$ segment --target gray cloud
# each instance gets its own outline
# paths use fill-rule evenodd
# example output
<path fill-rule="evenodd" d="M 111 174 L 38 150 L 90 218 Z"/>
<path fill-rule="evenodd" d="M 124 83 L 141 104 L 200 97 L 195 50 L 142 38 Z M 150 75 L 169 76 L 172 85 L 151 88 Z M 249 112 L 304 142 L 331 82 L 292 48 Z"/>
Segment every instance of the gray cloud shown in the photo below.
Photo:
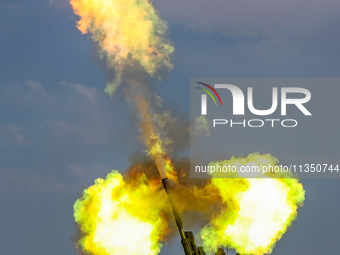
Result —
<path fill-rule="evenodd" d="M 1 4 L 0 7 L 4 9 L 13 10 L 21 10 L 25 8 L 21 5 L 17 4 Z"/>
<path fill-rule="evenodd" d="M 206 0 L 182 0 L 166 1 L 158 0 L 155 4 L 164 18 L 168 20 L 172 23 L 182 23 L 188 28 L 205 33 L 220 33 L 231 36 L 254 37 L 269 37 L 280 38 L 288 36 L 294 36 L 309 35 L 322 29 L 329 26 L 330 23 L 339 21 L 340 2 L 331 0 L 322 1 L 314 0 L 298 0 L 294 1 L 272 0 L 258 0 L 254 1 L 246 0 L 214 0 L 210 1 Z"/>
<path fill-rule="evenodd" d="M 54 8 L 61 9 L 61 8 L 65 8 L 69 6 L 69 1 L 67 0 L 49 0 L 48 3 L 48 5 Z"/>
<path fill-rule="evenodd" d="M 81 188 L 92 184 L 95 178 L 104 177 L 113 168 L 119 168 L 124 163 L 121 159 L 123 154 L 129 155 L 131 151 L 131 145 L 137 141 L 129 138 L 134 131 L 135 125 L 128 127 L 129 117 L 126 113 L 127 107 L 115 105 L 110 97 L 94 88 L 68 82 L 61 82 L 54 86 L 45 86 L 39 82 L 32 80 L 28 80 L 22 84 L 14 83 L 0 87 L 0 114 L 2 118 L 0 124 L 0 179 L 3 193 L 46 190 L 53 192 L 78 192 Z M 119 164 L 112 164 L 118 160 Z M 117 142 L 121 146 L 116 146 Z"/>
<path fill-rule="evenodd" d="M 12 195 L 17 195 L 23 192 L 31 191 L 54 192 L 64 192 L 71 187 L 66 187 L 65 183 L 52 171 L 47 169 L 40 170 L 36 169 L 17 169 L 8 167 L 0 169 L 0 192 Z"/>
<path fill-rule="evenodd" d="M 47 127 L 51 133 L 54 139 L 58 144 L 62 145 L 66 145 L 70 143 L 87 144 L 95 144 L 100 138 L 99 139 L 97 135 L 96 136 L 97 132 L 92 132 L 95 130 L 91 130 L 87 127 L 82 127 L 78 125 L 72 124 L 69 123 L 63 120 L 51 121 L 51 120 L 44 123 Z"/>
<path fill-rule="evenodd" d="M 41 83 L 39 82 L 38 82 L 31 80 L 27 80 L 25 84 L 26 86 L 35 91 L 43 91 L 43 88 Z"/>
<path fill-rule="evenodd" d="M 78 188 L 80 186 L 87 187 L 93 184 L 95 179 L 100 178 L 104 178 L 112 170 L 110 166 L 99 163 L 88 166 L 85 165 L 77 162 L 74 162 L 70 163 L 65 163 L 66 168 L 70 170 L 70 171 L 77 179 Z M 77 187 L 72 186 L 76 189 L 77 192 Z"/>
<path fill-rule="evenodd" d="M 94 88 L 87 87 L 83 85 L 64 82 L 59 83 L 63 85 L 56 90 L 47 89 L 39 82 L 28 80 L 24 85 L 16 84 L 1 88 L 1 93 L 0 98 L 7 104 L 6 108 L 11 108 L 16 114 L 16 121 L 21 123 L 23 119 L 29 121 L 29 127 L 25 127 L 25 131 L 32 135 L 40 133 L 40 136 L 36 135 L 33 140 L 23 137 L 15 123 L 5 124 L 0 128 L 0 134 L 7 137 L 12 136 L 12 140 L 15 138 L 17 143 L 28 144 L 37 139 L 42 141 L 41 136 L 45 138 L 41 133 L 49 133 L 60 144 L 93 144 L 104 143 L 112 136 L 110 128 L 114 129 L 112 120 L 110 117 L 110 107 L 107 103 L 109 99 L 104 93 L 100 93 Z M 30 115 L 30 119 L 26 118 Z M 5 117 L 7 112 L 4 112 Z"/>
<path fill-rule="evenodd" d="M 12 123 L 8 123 L 10 124 L 0 125 L 0 140 L 2 145 L 5 144 L 8 146 L 16 146 L 33 145 L 33 142 L 24 138 L 23 134 L 20 133 L 20 131 L 19 127 L 18 127 Z"/>
<path fill-rule="evenodd" d="M 90 88 L 86 86 L 79 84 L 75 84 L 68 82 L 63 81 L 59 83 L 62 85 L 64 85 L 68 87 L 72 90 L 73 90 L 80 95 L 88 98 L 92 104 L 96 104 L 98 101 L 100 96 L 98 90 L 95 88 L 94 87 Z"/>

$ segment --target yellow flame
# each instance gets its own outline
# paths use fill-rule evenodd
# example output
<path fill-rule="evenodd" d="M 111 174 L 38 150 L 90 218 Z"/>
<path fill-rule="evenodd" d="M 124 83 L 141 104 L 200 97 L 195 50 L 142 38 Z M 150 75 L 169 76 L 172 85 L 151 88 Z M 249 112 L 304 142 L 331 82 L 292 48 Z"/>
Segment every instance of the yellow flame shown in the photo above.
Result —
<path fill-rule="evenodd" d="M 114 68 L 116 77 L 112 84 L 107 84 L 105 91 L 112 95 L 121 82 L 123 74 L 124 67 L 133 65 L 138 62 L 148 74 L 152 76 L 156 75 L 157 71 L 163 68 L 171 69 L 172 65 L 170 61 L 170 56 L 174 50 L 170 41 L 164 38 L 167 32 L 167 23 L 159 18 L 151 3 L 147 0 L 70 0 L 74 13 L 80 17 L 76 27 L 83 33 L 90 33 L 92 38 L 99 46 L 101 56 L 106 58 L 108 63 L 108 68 Z"/>
<path fill-rule="evenodd" d="M 74 209 L 74 213 L 75 221 L 78 223 L 83 235 L 79 242 L 84 252 L 96 255 L 112 254 L 119 255 L 144 255 L 148 254 L 153 255 L 159 253 L 162 246 L 160 242 L 161 239 L 167 231 L 168 225 L 164 218 L 161 211 L 164 206 L 164 193 L 156 192 L 157 186 L 148 181 L 143 175 L 133 183 L 125 183 L 122 176 L 116 170 L 109 174 L 105 180 L 98 178 L 94 185 L 85 190 L 82 197 L 75 202 Z"/>
<path fill-rule="evenodd" d="M 177 180 L 178 176 L 177 178 L 177 173 L 174 168 L 174 167 L 170 158 L 164 160 L 165 166 L 164 165 L 167 178 L 171 179 L 172 180 Z"/>
<path fill-rule="evenodd" d="M 207 254 L 215 253 L 218 248 L 222 246 L 232 247 L 242 254 L 252 254 L 261 255 L 265 253 L 271 253 L 275 244 L 283 235 L 296 217 L 298 207 L 303 205 L 304 197 L 304 190 L 302 184 L 295 178 L 264 178 L 260 179 L 232 178 L 213 178 L 208 180 L 204 186 L 201 181 L 196 183 L 182 175 L 179 169 L 175 169 L 170 159 L 164 158 L 163 162 L 168 175 L 185 185 L 173 183 L 171 188 L 174 202 L 180 213 L 195 211 L 204 219 L 210 219 L 209 223 L 198 233 Z M 161 247 L 161 241 L 166 240 L 170 232 L 165 215 L 170 211 L 164 191 L 160 187 L 160 182 L 157 174 L 151 175 L 147 178 L 144 172 L 132 167 L 127 174 L 128 181 L 124 181 L 122 175 L 115 171 L 108 175 L 106 179 L 97 179 L 94 185 L 85 190 L 82 197 L 75 202 L 74 209 L 74 217 L 80 228 L 83 237 L 78 242 L 86 254 L 100 255 L 141 254 L 159 254 Z M 261 162 L 279 162 L 276 158 L 268 154 L 262 155 L 255 153 L 247 157 L 233 158 L 229 160 L 213 163 L 228 164 L 257 164 Z"/>
<path fill-rule="evenodd" d="M 151 109 L 149 101 L 145 97 L 144 95 L 140 94 L 133 94 L 133 98 L 141 121 L 140 126 L 141 132 L 142 130 L 143 137 L 142 137 L 149 152 L 156 164 L 161 177 L 162 178 L 166 178 L 166 168 L 165 170 L 166 161 L 164 157 L 164 152 L 163 143 L 161 139 L 156 130 L 157 126 L 155 125 L 154 120 L 151 114 Z M 132 86 L 136 83 L 132 81 L 131 86 Z"/>
<path fill-rule="evenodd" d="M 200 235 L 204 246 L 207 251 L 215 251 L 221 246 L 227 246 L 232 247 L 242 254 L 258 254 L 271 253 L 276 242 L 282 237 L 297 215 L 297 208 L 303 204 L 304 198 L 304 190 L 302 185 L 294 178 L 265 178 L 259 179 L 252 178 L 248 179 L 242 178 L 213 178 L 210 184 L 217 188 L 219 193 L 222 198 L 224 205 L 222 212 L 211 219 L 210 223 L 201 230 Z M 219 164 L 224 164 L 243 165 L 248 164 L 255 165 L 261 162 L 278 162 L 278 160 L 270 155 L 260 155 L 256 153 L 250 155 L 246 158 L 233 158 L 229 161 L 223 161 Z"/>

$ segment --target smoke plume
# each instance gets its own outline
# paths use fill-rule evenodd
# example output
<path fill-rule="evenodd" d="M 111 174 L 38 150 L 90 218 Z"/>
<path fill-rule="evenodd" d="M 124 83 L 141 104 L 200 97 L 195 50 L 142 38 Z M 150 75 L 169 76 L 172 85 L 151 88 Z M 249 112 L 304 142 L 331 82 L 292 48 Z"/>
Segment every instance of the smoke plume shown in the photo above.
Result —
<path fill-rule="evenodd" d="M 233 248 L 242 253 L 258 255 L 271 252 L 276 242 L 285 232 L 296 217 L 298 208 L 304 202 L 304 189 L 296 178 L 264 179 L 222 178 L 213 178 L 205 180 L 190 179 L 188 162 L 184 160 L 175 161 L 168 156 L 175 135 L 183 131 L 173 125 L 176 121 L 167 110 L 162 112 L 156 110 L 155 104 L 159 98 L 153 94 L 147 81 L 154 77 L 159 78 L 172 69 L 171 56 L 174 50 L 172 43 L 165 37 L 167 33 L 167 23 L 159 18 L 151 3 L 147 0 L 70 0 L 74 13 L 80 17 L 76 27 L 84 34 L 88 33 L 98 47 L 99 54 L 114 75 L 111 81 L 106 85 L 105 92 L 112 96 L 120 84 L 124 83 L 126 99 L 134 109 L 137 124 L 148 152 L 148 158 L 133 163 L 124 176 L 117 171 L 113 171 L 104 179 L 98 178 L 92 186 L 84 190 L 82 197 L 77 200 L 74 206 L 74 217 L 81 232 L 76 244 L 83 254 L 98 255 L 155 255 L 160 253 L 163 244 L 172 238 L 175 233 L 171 223 L 171 213 L 166 194 L 161 186 L 160 178 L 169 178 L 169 186 L 172 198 L 179 212 L 183 216 L 190 214 L 195 220 L 186 219 L 185 227 L 200 227 L 198 238 L 208 254 L 212 254 L 221 246 Z M 218 164 L 256 164 L 264 160 L 273 165 L 278 164 L 278 160 L 269 155 L 256 154 L 246 158 L 235 158 Z M 197 133 L 203 131 L 208 134 L 206 120 L 199 119 Z M 171 132 L 166 131 L 166 126 L 174 126 Z"/>
<path fill-rule="evenodd" d="M 77 23 L 77 28 L 84 34 L 89 33 L 93 41 L 98 44 L 100 56 L 107 61 L 107 65 L 115 71 L 115 76 L 111 83 L 108 83 L 105 90 L 108 94 L 112 95 L 123 80 L 126 69 L 136 68 L 139 64 L 145 72 L 151 76 L 160 78 L 158 71 L 171 70 L 173 66 L 170 57 L 174 50 L 172 43 L 164 37 L 167 33 L 168 26 L 166 22 L 159 18 L 156 11 L 148 0 L 70 0 L 74 13 L 81 18 Z"/>

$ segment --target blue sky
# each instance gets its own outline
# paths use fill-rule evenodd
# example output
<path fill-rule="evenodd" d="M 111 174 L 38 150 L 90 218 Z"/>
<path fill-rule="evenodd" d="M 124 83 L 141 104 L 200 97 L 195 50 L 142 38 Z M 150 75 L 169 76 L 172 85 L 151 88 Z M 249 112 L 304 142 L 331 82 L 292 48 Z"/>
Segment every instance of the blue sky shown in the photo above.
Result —
<path fill-rule="evenodd" d="M 63 0 L 34 0 L 30 1 L 0 0 L 0 205 L 0 245 L 2 254 L 11 255 L 32 254 L 43 255 L 76 254 L 71 237 L 76 234 L 72 205 L 83 189 L 92 184 L 95 178 L 104 176 L 112 169 L 125 170 L 128 166 L 131 153 L 145 149 L 138 136 L 131 109 L 124 99 L 123 91 L 119 89 L 113 100 L 103 92 L 108 75 L 97 56 L 95 47 L 87 36 L 80 33 L 75 26 L 76 17 L 72 12 L 68 2 Z M 169 22 L 169 38 L 174 42 L 176 50 L 173 59 L 176 68 L 153 88 L 164 100 L 164 105 L 183 118 L 189 119 L 189 86 L 191 77 L 281 77 L 340 77 L 340 53 L 339 40 L 340 2 L 331 0 L 321 1 L 314 0 L 280 1 L 180 0 L 169 1 L 157 0 L 153 3 L 159 11 L 161 17 Z M 340 184 L 337 179 L 304 179 L 306 202 L 293 226 L 277 245 L 272 254 L 313 254 L 338 253 L 340 247 L 338 241 L 340 222 L 339 217 L 340 207 L 339 200 Z M 340 163 L 337 131 L 340 124 L 336 121 L 322 138 L 325 144 L 330 141 L 331 147 L 325 146 L 325 151 Z M 173 242 L 161 254 L 181 253 L 179 242 Z M 339 112 L 335 103 L 333 117 Z M 319 126 L 326 131 L 330 128 Z M 340 93 L 340 88 L 334 91 Z"/>

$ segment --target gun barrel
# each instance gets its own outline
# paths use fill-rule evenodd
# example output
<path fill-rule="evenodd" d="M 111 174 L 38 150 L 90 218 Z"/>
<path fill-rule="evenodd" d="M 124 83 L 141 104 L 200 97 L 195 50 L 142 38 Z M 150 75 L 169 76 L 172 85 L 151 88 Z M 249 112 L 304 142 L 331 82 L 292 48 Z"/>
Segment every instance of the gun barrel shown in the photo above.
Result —
<path fill-rule="evenodd" d="M 169 195 L 168 183 L 168 179 L 163 177 L 162 182 L 163 186 L 167 194 L 168 199 L 170 204 L 171 210 L 178 230 L 181 238 L 181 242 L 185 255 L 206 255 L 202 246 L 196 246 L 195 239 L 192 231 L 184 231 L 182 221 L 179 213 L 175 205 L 174 204 L 170 194 Z M 218 255 L 226 255 L 222 247 L 215 253 Z M 240 255 L 239 253 L 235 255 Z"/>
<path fill-rule="evenodd" d="M 183 226 L 182 221 L 179 214 L 177 209 L 174 204 L 170 196 L 169 195 L 168 184 L 168 180 L 169 179 L 165 178 L 163 180 L 162 178 L 162 183 L 165 190 L 168 196 L 168 198 L 171 208 L 174 219 L 178 230 L 182 240 L 185 239 L 185 234 L 183 230 Z"/>
<path fill-rule="evenodd" d="M 169 194 L 168 185 L 168 178 L 163 178 L 162 181 L 163 186 L 168 196 L 168 198 L 171 208 L 174 219 L 181 238 L 181 244 L 182 244 L 185 255 L 205 255 L 203 248 L 204 247 L 196 247 L 194 236 L 192 232 L 190 231 L 184 231 L 182 221 L 177 209 L 175 206 L 171 197 Z"/>

